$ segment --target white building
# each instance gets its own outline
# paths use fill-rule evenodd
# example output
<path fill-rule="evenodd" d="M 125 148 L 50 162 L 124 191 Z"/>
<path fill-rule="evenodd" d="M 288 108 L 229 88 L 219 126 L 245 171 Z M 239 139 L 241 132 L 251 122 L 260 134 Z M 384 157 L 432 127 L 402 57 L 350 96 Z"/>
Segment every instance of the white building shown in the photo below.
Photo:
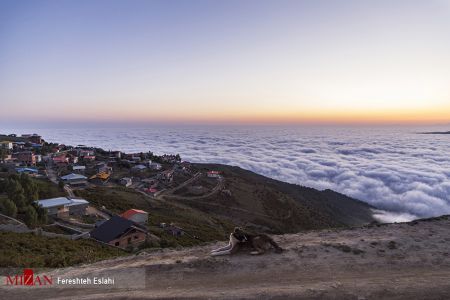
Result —
<path fill-rule="evenodd" d="M 71 185 L 83 185 L 87 183 L 87 177 L 79 174 L 72 173 L 65 176 L 62 176 L 61 179 L 62 181 Z"/>
<path fill-rule="evenodd" d="M 82 215 L 84 214 L 89 203 L 87 200 L 81 199 L 73 199 L 66 197 L 56 197 L 58 198 L 53 198 L 35 201 L 38 205 L 48 210 L 47 211 L 48 215 L 53 215 L 60 216 L 65 214 L 69 214 Z"/>
<path fill-rule="evenodd" d="M 13 143 L 9 141 L 3 141 L 1 142 L 0 143 L 0 148 L 7 149 L 5 150 L 9 150 L 13 149 Z"/>

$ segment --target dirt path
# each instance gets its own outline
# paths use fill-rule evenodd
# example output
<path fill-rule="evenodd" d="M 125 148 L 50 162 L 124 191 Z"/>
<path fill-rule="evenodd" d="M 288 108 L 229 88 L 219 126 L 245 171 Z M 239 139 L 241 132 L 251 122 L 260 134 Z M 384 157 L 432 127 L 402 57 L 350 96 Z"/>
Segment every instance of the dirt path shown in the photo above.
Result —
<path fill-rule="evenodd" d="M 204 246 L 177 250 L 159 250 L 139 256 L 134 256 L 100 262 L 95 264 L 59 270 L 54 272 L 55 276 L 86 276 L 95 271 L 103 271 L 111 274 L 130 273 L 134 270 L 145 270 L 145 287 L 128 289 L 111 288 L 107 289 L 67 288 L 28 289 L 0 288 L 0 294 L 4 294 L 6 299 L 107 299 L 171 299 L 175 298 L 194 299 L 378 299 L 450 299 L 450 219 L 446 217 L 438 220 L 341 230 L 326 230 L 279 236 L 273 237 L 285 250 L 281 255 L 270 252 L 260 256 L 253 256 L 245 252 L 223 257 L 209 257 L 209 251 L 225 243 L 221 242 Z"/>
<path fill-rule="evenodd" d="M 179 185 L 175 187 L 168 189 L 163 190 L 159 192 L 159 193 L 155 195 L 155 198 L 161 200 L 168 195 L 171 195 L 178 190 L 183 188 L 188 185 L 194 182 L 199 179 L 202 175 L 201 173 L 196 173 L 193 177 L 185 181 Z"/>

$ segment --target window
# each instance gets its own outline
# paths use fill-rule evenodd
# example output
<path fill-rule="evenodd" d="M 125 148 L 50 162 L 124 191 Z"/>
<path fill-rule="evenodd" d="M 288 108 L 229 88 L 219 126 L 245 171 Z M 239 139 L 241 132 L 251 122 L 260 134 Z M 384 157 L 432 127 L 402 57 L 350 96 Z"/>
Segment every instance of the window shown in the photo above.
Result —
<path fill-rule="evenodd" d="M 120 243 L 119 242 L 115 242 L 115 246 L 119 246 Z"/>
<path fill-rule="evenodd" d="M 130 236 L 127 240 L 128 243 L 131 243 L 131 238 Z"/>
<path fill-rule="evenodd" d="M 134 239 L 138 239 L 138 236 L 136 235 L 135 234 Z"/>

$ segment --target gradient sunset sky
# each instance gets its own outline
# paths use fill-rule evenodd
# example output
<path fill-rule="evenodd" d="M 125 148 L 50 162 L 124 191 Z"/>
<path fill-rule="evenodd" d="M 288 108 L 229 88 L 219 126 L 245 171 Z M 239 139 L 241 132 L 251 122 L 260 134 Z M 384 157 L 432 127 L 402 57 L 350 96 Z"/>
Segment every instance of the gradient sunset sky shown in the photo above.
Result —
<path fill-rule="evenodd" d="M 450 0 L 394 1 L 332 1 L 227 1 L 32 1 L 0 0 L 0 99 L 3 122 L 15 123 L 25 119 L 37 122 L 85 121 L 110 122 L 324 122 L 374 122 L 379 123 L 402 122 L 433 123 L 450 121 Z"/>

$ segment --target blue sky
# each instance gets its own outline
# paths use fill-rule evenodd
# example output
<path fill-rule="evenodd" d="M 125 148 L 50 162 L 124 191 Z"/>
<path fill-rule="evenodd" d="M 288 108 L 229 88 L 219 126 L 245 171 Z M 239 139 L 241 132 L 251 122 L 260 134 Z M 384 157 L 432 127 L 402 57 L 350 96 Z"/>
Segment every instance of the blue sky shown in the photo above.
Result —
<path fill-rule="evenodd" d="M 269 122 L 273 121 L 306 122 L 362 121 L 385 122 L 441 122 L 450 118 L 450 0 L 421 1 L 83 1 L 0 1 L 0 102 L 7 113 L 3 121 L 16 123 L 25 118 L 34 122 L 154 122 L 204 121 L 209 122 Z"/>

